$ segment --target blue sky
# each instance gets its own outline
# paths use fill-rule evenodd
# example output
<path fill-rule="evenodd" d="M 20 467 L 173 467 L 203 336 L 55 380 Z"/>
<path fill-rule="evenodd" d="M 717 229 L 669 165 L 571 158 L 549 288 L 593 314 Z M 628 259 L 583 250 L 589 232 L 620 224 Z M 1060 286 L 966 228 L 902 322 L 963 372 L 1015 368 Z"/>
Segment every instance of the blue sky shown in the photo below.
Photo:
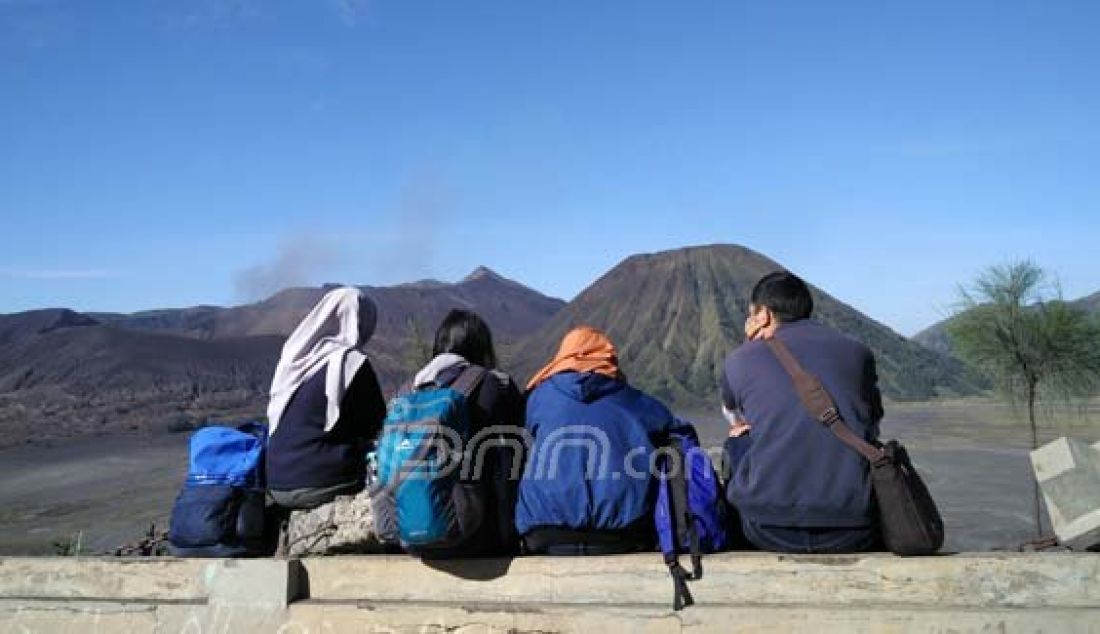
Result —
<path fill-rule="evenodd" d="M 281 285 L 334 281 L 385 284 L 427 277 L 458 279 L 480 263 L 566 300 L 628 254 L 715 242 L 739 243 L 767 254 L 848 303 L 908 335 L 942 317 L 956 299 L 956 286 L 986 266 L 1026 256 L 1057 274 L 1067 297 L 1100 291 L 1100 125 L 1100 37 L 1100 2 L 923 0 L 919 2 L 406 0 L 0 0 L 0 313 L 60 304 L 86 310 L 119 310 L 246 301 Z"/>

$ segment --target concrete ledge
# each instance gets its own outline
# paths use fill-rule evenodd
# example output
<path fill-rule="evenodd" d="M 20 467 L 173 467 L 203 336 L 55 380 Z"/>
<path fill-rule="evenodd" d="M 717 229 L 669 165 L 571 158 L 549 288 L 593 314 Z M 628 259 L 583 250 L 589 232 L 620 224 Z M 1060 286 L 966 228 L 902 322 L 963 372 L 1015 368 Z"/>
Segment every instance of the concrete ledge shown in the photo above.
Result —
<path fill-rule="evenodd" d="M 694 632 L 735 633 L 793 632 L 811 634 L 851 634 L 881 632 L 975 633 L 1004 632 L 1043 632 L 1097 634 L 1100 630 L 1097 610 L 946 610 L 849 608 L 764 607 L 756 606 L 715 608 L 695 606 L 679 613 L 650 606 L 580 606 L 540 605 L 478 606 L 458 607 L 435 604 L 326 605 L 307 603 L 292 606 L 287 623 L 297 632 L 464 632 L 536 633 L 561 632 L 607 632 L 662 633 Z"/>
<path fill-rule="evenodd" d="M 204 579 L 209 601 L 212 605 L 267 610 L 283 609 L 292 601 L 306 596 L 305 583 L 300 563 L 296 560 L 265 559 L 251 560 L 228 560 L 213 561 L 204 568 Z"/>
<path fill-rule="evenodd" d="M 697 605 L 677 614 L 671 610 L 671 582 L 658 554 L 606 557 L 424 562 L 404 556 L 333 557 L 301 560 L 221 560 L 38 558 L 0 558 L 0 631 L 207 632 L 267 631 L 304 632 L 374 631 L 549 632 L 583 631 L 708 632 L 779 630 L 799 632 L 918 632 L 1043 631 L 1100 634 L 1100 554 L 966 554 L 926 558 L 899 558 L 887 555 L 796 556 L 755 553 L 729 553 L 705 558 L 705 578 L 691 585 Z"/>
<path fill-rule="evenodd" d="M 802 556 L 755 553 L 728 553 L 704 558 L 704 578 L 690 585 L 699 605 L 826 605 L 833 602 L 849 606 L 880 606 L 884 605 L 973 608 L 1002 607 L 1037 607 L 1100 608 L 1100 556 L 1063 553 L 1041 554 L 978 554 L 905 559 L 886 555 Z M 521 557 L 509 562 L 499 560 L 425 563 L 406 557 L 348 557 L 307 559 L 302 562 L 309 579 L 309 598 L 326 601 L 443 602 L 468 603 L 484 601 L 549 604 L 666 605 L 672 598 L 668 571 L 656 553 L 594 558 Z"/>
<path fill-rule="evenodd" d="M 203 573 L 209 561 L 162 558 L 84 558 L 14 557 L 0 559 L 0 599 L 39 599 L 116 600 L 166 602 L 186 602 L 205 601 L 207 597 Z"/>
<path fill-rule="evenodd" d="M 676 633 L 681 632 L 747 633 L 786 632 L 813 634 L 905 633 L 910 632 L 945 634 L 1034 632 L 1100 634 L 1099 610 L 1075 609 L 1045 609 L 943 610 L 910 608 L 882 609 L 840 606 L 833 608 L 795 606 L 693 607 L 679 613 L 651 606 L 624 606 L 490 605 L 458 606 L 443 604 L 333 604 L 300 602 L 283 611 L 236 610 L 206 606 L 88 603 L 84 604 L 37 602 L 29 605 L 0 601 L 0 631 L 23 632 L 143 632 L 200 634 L 204 633 L 271 632 L 302 634 L 352 632 L 422 633 L 439 632 L 521 634 L 604 632 Z"/>

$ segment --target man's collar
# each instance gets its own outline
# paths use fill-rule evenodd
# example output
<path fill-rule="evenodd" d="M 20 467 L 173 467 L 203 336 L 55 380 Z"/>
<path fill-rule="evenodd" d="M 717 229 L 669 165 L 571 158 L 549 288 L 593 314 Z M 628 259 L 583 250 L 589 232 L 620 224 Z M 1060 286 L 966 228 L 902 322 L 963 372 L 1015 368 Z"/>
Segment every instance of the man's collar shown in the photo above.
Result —
<path fill-rule="evenodd" d="M 801 328 L 805 326 L 813 323 L 812 318 L 806 318 L 790 322 L 780 322 L 779 326 L 777 327 L 776 332 Z"/>

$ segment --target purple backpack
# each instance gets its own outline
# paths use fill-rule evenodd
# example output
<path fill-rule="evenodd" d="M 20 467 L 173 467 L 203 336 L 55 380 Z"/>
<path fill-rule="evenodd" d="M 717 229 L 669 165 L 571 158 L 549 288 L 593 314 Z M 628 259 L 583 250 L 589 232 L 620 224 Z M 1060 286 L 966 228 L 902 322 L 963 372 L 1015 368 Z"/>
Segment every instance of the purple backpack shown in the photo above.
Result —
<path fill-rule="evenodd" d="M 669 445 L 671 453 L 662 457 L 658 463 L 660 472 L 655 510 L 655 522 L 660 547 L 674 583 L 674 610 L 680 610 L 695 603 L 686 583 L 702 578 L 703 571 L 701 561 L 703 554 L 719 551 L 727 547 L 729 540 L 726 504 L 717 474 L 709 457 L 699 444 L 697 432 L 691 424 L 678 419 L 676 427 L 670 432 Z M 688 572 L 679 563 L 678 554 L 691 554 L 692 572 Z"/>

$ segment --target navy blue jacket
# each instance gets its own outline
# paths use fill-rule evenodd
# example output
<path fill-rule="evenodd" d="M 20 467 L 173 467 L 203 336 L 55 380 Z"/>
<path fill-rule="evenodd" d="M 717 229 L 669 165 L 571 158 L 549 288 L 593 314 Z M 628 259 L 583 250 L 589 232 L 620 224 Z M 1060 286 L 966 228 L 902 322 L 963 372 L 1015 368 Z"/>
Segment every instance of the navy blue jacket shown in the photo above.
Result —
<path fill-rule="evenodd" d="M 752 446 L 731 475 L 727 496 L 743 516 L 759 524 L 804 527 L 858 527 L 872 524 L 872 498 L 867 461 L 814 419 L 802 405 L 791 380 L 765 342 L 747 342 L 727 357 L 721 383 L 724 405 L 730 410 L 739 411 L 752 426 Z M 782 324 L 776 334 L 808 372 L 819 377 L 854 433 L 870 441 L 878 438 L 878 424 L 883 414 L 873 355 L 866 346 L 811 319 Z"/>
<path fill-rule="evenodd" d="M 516 528 L 521 535 L 539 528 L 561 528 L 586 531 L 619 530 L 631 528 L 652 515 L 656 489 L 649 467 L 650 459 L 656 447 L 666 442 L 668 431 L 675 424 L 672 415 L 661 403 L 623 382 L 595 373 L 562 372 L 551 377 L 537 387 L 528 397 L 526 426 L 534 441 L 519 488 L 519 497 L 516 509 Z"/>
<path fill-rule="evenodd" d="M 368 362 L 363 363 L 349 386 L 341 403 L 340 417 L 328 434 L 324 430 L 326 420 L 325 369 L 321 369 L 301 385 L 292 397 L 274 434 L 270 437 L 266 454 L 266 474 L 268 488 L 281 491 L 335 487 L 346 484 L 362 484 L 365 477 L 365 454 L 369 444 L 379 432 L 386 413 L 386 405 L 373 370 Z"/>

